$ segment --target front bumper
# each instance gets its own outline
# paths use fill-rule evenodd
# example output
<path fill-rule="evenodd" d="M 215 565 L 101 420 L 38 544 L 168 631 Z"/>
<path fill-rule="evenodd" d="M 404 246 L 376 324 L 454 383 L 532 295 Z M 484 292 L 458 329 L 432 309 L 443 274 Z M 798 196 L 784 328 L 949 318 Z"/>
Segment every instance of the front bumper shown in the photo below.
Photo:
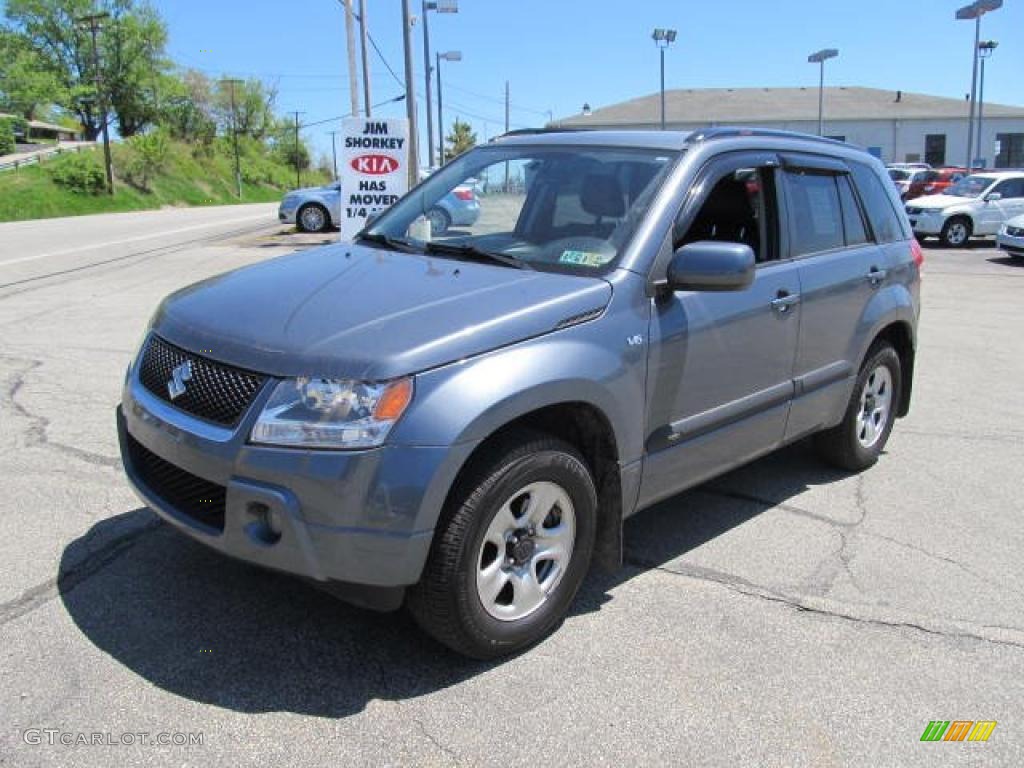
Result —
<path fill-rule="evenodd" d="M 944 215 L 912 214 L 908 212 L 908 218 L 913 232 L 917 235 L 939 235 L 946 220 Z"/>
<path fill-rule="evenodd" d="M 450 447 L 389 446 L 361 451 L 300 450 L 251 445 L 246 438 L 272 387 L 265 387 L 236 428 L 223 428 L 187 415 L 150 394 L 131 371 L 116 417 L 124 469 L 138 496 L 164 520 L 205 545 L 239 559 L 323 582 L 339 582 L 381 588 L 400 588 L 417 582 L 425 564 L 438 514 L 458 468 L 474 447 L 468 443 Z M 215 489 L 216 517 L 195 514 L 172 500 L 181 475 Z M 179 473 L 166 481 L 138 456 L 156 457 L 166 471 Z M 272 519 L 271 536 L 264 523 Z"/>
<path fill-rule="evenodd" d="M 1024 235 L 1010 235 L 1004 230 L 997 235 L 997 243 L 998 247 L 1015 256 L 1024 256 Z"/>
<path fill-rule="evenodd" d="M 296 224 L 296 216 L 299 206 L 298 202 L 283 201 L 279 207 L 278 214 L 278 218 L 281 223 L 292 224 Z"/>

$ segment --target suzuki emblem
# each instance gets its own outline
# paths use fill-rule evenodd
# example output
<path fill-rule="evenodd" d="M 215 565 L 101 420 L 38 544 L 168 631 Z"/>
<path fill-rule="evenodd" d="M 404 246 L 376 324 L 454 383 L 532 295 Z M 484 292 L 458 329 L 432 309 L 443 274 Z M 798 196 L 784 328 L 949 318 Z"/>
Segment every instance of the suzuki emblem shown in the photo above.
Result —
<path fill-rule="evenodd" d="M 192 365 L 190 360 L 186 360 L 185 362 L 179 365 L 172 370 L 172 378 L 167 384 L 168 394 L 172 401 L 186 392 L 186 383 L 192 379 Z"/>

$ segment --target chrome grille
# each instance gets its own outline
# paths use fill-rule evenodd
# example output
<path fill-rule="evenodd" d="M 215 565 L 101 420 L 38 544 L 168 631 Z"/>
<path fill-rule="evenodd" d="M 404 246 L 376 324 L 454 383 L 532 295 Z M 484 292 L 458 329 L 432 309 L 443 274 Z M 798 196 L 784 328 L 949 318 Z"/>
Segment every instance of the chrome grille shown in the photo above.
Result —
<path fill-rule="evenodd" d="M 139 365 L 139 378 L 144 387 L 154 395 L 181 410 L 205 420 L 226 426 L 236 426 L 266 380 L 265 376 L 219 363 L 181 349 L 168 343 L 154 334 L 148 340 Z M 169 388 L 174 378 L 174 371 L 187 363 L 190 369 L 188 376 L 183 382 L 184 386 L 177 396 L 172 398 Z"/>

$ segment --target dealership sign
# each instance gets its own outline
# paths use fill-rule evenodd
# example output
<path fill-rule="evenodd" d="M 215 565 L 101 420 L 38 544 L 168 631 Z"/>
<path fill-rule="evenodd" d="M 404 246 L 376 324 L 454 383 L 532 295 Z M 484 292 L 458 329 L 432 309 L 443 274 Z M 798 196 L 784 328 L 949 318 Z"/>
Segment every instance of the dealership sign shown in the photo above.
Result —
<path fill-rule="evenodd" d="M 340 173 L 341 193 L 341 239 L 349 240 L 364 227 L 367 217 L 387 208 L 399 199 L 408 189 L 408 120 L 395 118 L 380 119 L 356 118 L 343 121 L 343 147 Z"/>

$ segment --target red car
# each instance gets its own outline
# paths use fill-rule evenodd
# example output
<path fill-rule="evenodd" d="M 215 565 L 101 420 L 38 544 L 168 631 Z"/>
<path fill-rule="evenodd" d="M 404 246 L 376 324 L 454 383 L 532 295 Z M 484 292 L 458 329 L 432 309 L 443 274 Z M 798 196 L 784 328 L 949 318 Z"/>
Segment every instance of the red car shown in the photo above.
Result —
<path fill-rule="evenodd" d="M 962 168 L 941 168 L 927 171 L 916 176 L 910 184 L 904 199 L 912 199 L 920 196 L 942 194 L 947 188 L 967 175 L 967 171 Z"/>

